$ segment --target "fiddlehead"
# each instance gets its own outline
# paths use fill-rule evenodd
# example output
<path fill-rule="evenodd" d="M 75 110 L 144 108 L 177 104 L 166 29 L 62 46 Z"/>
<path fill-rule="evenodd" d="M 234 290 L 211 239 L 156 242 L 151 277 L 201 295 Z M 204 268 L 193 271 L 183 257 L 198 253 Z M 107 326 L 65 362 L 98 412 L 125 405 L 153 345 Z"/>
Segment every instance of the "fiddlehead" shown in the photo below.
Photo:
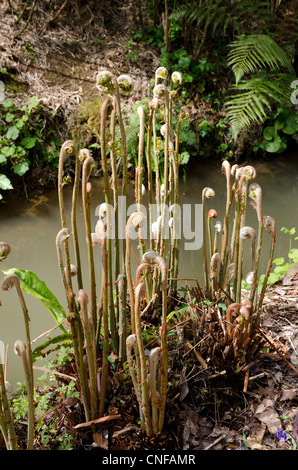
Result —
<path fill-rule="evenodd" d="M 205 200 L 208 199 L 215 197 L 215 192 L 212 188 L 208 187 L 205 187 L 202 192 L 202 196 L 203 216 L 203 236 L 204 264 L 205 286 L 207 297 L 209 294 L 209 280 L 208 269 L 207 248 L 207 237 L 206 216 L 206 205 Z"/>
<path fill-rule="evenodd" d="M 82 196 L 84 216 L 85 224 L 86 236 L 88 252 L 89 272 L 90 294 L 90 299 L 91 309 L 94 325 L 96 331 L 97 318 L 96 289 L 94 260 L 92 243 L 91 226 L 91 217 L 90 213 L 91 201 L 92 188 L 91 184 L 89 180 L 90 175 L 95 165 L 94 159 L 91 156 L 89 152 L 85 148 L 86 155 L 88 155 L 83 164 L 82 177 Z"/>
<path fill-rule="evenodd" d="M 26 377 L 27 386 L 29 405 L 29 415 L 28 434 L 27 449 L 32 449 L 33 445 L 34 429 L 34 411 L 33 396 L 34 390 L 33 375 L 32 358 L 32 354 L 29 323 L 30 319 L 29 317 L 27 308 L 20 285 L 20 281 L 17 275 L 13 274 L 9 274 L 3 279 L 1 284 L 2 290 L 7 291 L 11 290 L 15 286 L 17 291 L 20 302 L 22 308 L 25 326 L 26 336 L 26 347 L 27 351 L 26 358 L 26 365 L 25 371 Z"/>
<path fill-rule="evenodd" d="M 9 245 L 5 242 L 0 242 L 0 262 L 4 261 L 10 253 L 11 249 Z"/>
<path fill-rule="evenodd" d="M 146 216 L 141 212 L 137 211 L 132 214 L 129 218 L 126 225 L 126 253 L 125 258 L 126 272 L 131 308 L 131 323 L 132 333 L 135 334 L 135 321 L 134 298 L 134 291 L 131 270 L 131 264 L 130 260 L 131 254 L 131 232 L 133 228 L 141 229 L 142 225 L 146 222 Z"/>
<path fill-rule="evenodd" d="M 68 291 L 67 268 L 64 264 L 63 259 L 62 246 L 68 239 L 70 235 L 69 234 L 69 230 L 68 228 L 64 228 L 59 231 L 56 237 L 56 245 L 58 261 L 59 266 L 62 278 L 62 280 L 66 295 L 67 295 Z"/>

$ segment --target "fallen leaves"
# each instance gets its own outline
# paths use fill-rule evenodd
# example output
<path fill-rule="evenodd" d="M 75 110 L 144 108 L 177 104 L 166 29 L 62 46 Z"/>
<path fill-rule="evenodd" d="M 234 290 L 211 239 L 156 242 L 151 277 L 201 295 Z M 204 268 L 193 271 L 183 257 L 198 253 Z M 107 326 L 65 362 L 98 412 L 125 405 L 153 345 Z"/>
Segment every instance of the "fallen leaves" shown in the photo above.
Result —
<path fill-rule="evenodd" d="M 271 434 L 275 434 L 280 427 L 280 421 L 279 416 L 274 407 L 274 403 L 272 399 L 265 398 L 262 402 L 257 408 L 255 414 L 256 418 L 267 426 L 268 429 Z"/>

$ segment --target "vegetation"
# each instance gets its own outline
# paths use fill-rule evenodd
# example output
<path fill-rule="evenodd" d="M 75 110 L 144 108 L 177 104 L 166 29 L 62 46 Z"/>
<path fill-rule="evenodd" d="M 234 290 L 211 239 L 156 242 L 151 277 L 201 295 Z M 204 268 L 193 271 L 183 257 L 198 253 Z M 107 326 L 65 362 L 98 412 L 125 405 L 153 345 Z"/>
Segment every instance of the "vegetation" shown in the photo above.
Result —
<path fill-rule="evenodd" d="M 0 363 L 0 427 L 7 450 L 46 446 L 53 436 L 59 439 L 59 448 L 73 449 L 73 436 L 60 431 L 64 418 L 59 421 L 54 411 L 68 406 L 69 400 L 74 399 L 79 408 L 78 421 L 73 420 L 72 429 L 91 428 L 90 441 L 97 441 L 96 425 L 116 417 L 107 410 L 114 397 L 110 379 L 121 374 L 120 386 L 133 388 L 142 434 L 153 439 L 165 429 L 172 367 L 171 354 L 182 346 L 183 352 L 195 349 L 197 359 L 203 370 L 209 368 L 219 374 L 226 373 L 229 380 L 240 381 L 243 392 L 247 391 L 250 372 L 255 365 L 266 342 L 261 329 L 261 315 L 266 289 L 297 260 L 297 249 L 289 247 L 289 263 L 274 258 L 276 239 L 276 222 L 271 216 L 263 214 L 262 193 L 254 166 L 236 164 L 238 148 L 254 126 L 263 125 L 261 146 L 269 153 L 278 153 L 286 148 L 286 136 L 296 135 L 298 129 L 291 98 L 294 77 L 293 49 L 280 47 L 272 28 L 278 15 L 279 2 L 202 0 L 198 3 L 188 0 L 181 3 L 156 0 L 152 2 L 130 2 L 135 28 L 125 48 L 125 57 L 135 64 L 139 53 L 132 48 L 133 40 L 160 49 L 160 64 L 151 80 L 150 95 L 131 107 L 126 104 L 135 84 L 127 73 L 117 76 L 109 70 L 100 70 L 95 79 L 100 98 L 83 104 L 78 111 L 77 125 L 72 128 L 73 135 L 58 148 L 58 141 L 42 119 L 43 106 L 35 95 L 26 106 L 17 107 L 12 99 L 6 99 L 1 106 L 0 162 L 4 169 L 0 177 L 0 189 L 13 189 L 12 175 L 22 177 L 37 165 L 56 167 L 61 227 L 56 236 L 57 261 L 65 296 L 65 308 L 35 273 L 17 268 L 5 269 L 2 290 L 16 288 L 24 318 L 26 341 L 16 340 L 14 351 L 22 359 L 26 380 L 19 395 L 9 397 L 5 366 Z M 181 244 L 180 177 L 192 156 L 209 156 L 215 147 L 222 161 L 222 172 L 226 181 L 225 209 L 222 215 L 216 209 L 216 188 L 205 187 L 197 199 L 203 210 L 202 222 L 204 263 L 204 285 L 178 290 Z M 47 307 L 60 329 L 59 334 L 48 332 L 46 341 L 32 350 L 28 312 L 23 291 L 37 298 Z M 51 373 L 62 378 L 55 392 L 60 399 L 58 405 L 52 406 L 50 390 L 40 392 L 34 384 L 33 365 L 36 360 L 58 350 Z M 35 0 L 26 3 L 17 16 L 16 25 L 25 19 L 17 34 L 22 35 L 33 20 L 36 4 Z M 121 203 L 128 193 L 129 177 L 134 180 L 135 200 L 134 211 L 128 213 Z M 260 261 L 265 236 L 269 238 L 266 273 L 260 274 Z M 105 186 L 102 194 L 94 194 L 93 178 L 99 169 Z M 70 213 L 65 212 L 64 188 L 72 182 L 72 201 Z M 27 418 L 27 434 L 25 442 L 20 440 L 16 422 Z M 87 246 L 88 276 L 83 275 L 82 244 Z M 99 201 L 97 224 L 92 227 L 91 212 L 94 201 Z M 2 242 L 0 261 L 5 260 L 10 251 L 9 244 Z M 247 214 L 251 206 L 255 217 L 255 228 L 247 225 Z M 192 112 L 195 107 L 205 109 L 208 103 L 210 114 L 203 112 L 194 117 Z M 243 258 L 247 244 L 251 254 L 248 267 Z M 79 239 L 78 224 L 85 227 L 84 241 Z M 73 2 L 78 20 L 82 12 L 79 2 Z M 292 239 L 296 229 L 282 228 Z M 226 94 L 233 79 L 233 94 L 229 99 Z M 65 1 L 60 9 L 73 7 L 72 2 Z M 95 266 L 100 263 L 102 275 L 96 276 Z M 83 214 L 78 213 L 78 199 L 82 200 Z M 14 11 L 14 5 L 9 1 L 9 9 Z M 228 62 L 222 59 L 228 53 Z"/>
<path fill-rule="evenodd" d="M 126 134 L 121 111 L 121 90 L 127 91 L 133 84 L 129 77 L 116 77 L 108 71 L 101 71 L 96 78 L 102 99 L 100 136 L 105 199 L 98 212 L 99 218 L 93 233 L 90 221 L 90 211 L 93 197 L 91 176 L 96 162 L 87 149 L 77 150 L 74 141 L 67 141 L 62 145 L 59 158 L 58 191 L 61 220 L 61 228 L 56 239 L 58 263 L 64 288 L 67 308 L 65 313 L 55 297 L 33 273 L 16 269 L 7 270 L 1 286 L 5 290 L 16 285 L 24 315 L 27 334 L 26 347 L 18 340 L 14 349 L 22 357 L 26 373 L 29 416 L 27 447 L 32 448 L 34 432 L 34 414 L 32 364 L 39 354 L 48 355 L 53 345 L 70 345 L 73 351 L 77 390 L 84 409 L 85 421 L 95 423 L 104 416 L 108 397 L 109 363 L 111 357 L 115 357 L 120 368 L 127 362 L 139 409 L 141 427 L 149 437 L 162 430 L 164 425 L 168 386 L 169 348 L 175 347 L 168 334 L 171 326 L 175 326 L 175 317 L 169 310 L 169 297 L 179 300 L 177 289 L 179 262 L 179 239 L 177 232 L 179 221 L 179 147 L 180 125 L 189 114 L 183 106 L 179 111 L 177 126 L 173 127 L 175 107 L 171 106 L 176 74 L 169 75 L 164 67 L 156 70 L 153 98 L 150 102 L 146 127 L 144 108 L 138 107 L 139 129 L 138 159 L 135 174 L 135 195 L 136 209 L 126 221 L 126 238 L 119 237 L 121 227 L 115 223 L 119 208 L 120 185 L 122 196 L 126 194 L 127 172 Z M 275 221 L 262 213 L 262 189 L 254 181 L 256 173 L 252 166 L 237 167 L 224 160 L 222 168 L 226 178 L 226 208 L 221 229 L 212 227 L 211 220 L 217 217 L 217 212 L 211 209 L 207 212 L 207 200 L 215 197 L 215 191 L 207 186 L 202 193 L 203 214 L 205 287 L 198 290 L 192 302 L 192 309 L 207 302 L 210 322 L 204 323 L 206 312 L 202 309 L 193 316 L 185 311 L 188 328 L 194 331 L 194 341 L 205 340 L 201 352 L 218 370 L 228 369 L 232 375 L 244 375 L 244 390 L 247 386 L 250 368 L 256 359 L 263 344 L 262 338 L 258 335 L 262 303 L 272 263 L 276 236 Z M 58 337 L 51 337 L 32 354 L 26 307 L 20 288 L 39 298 L 48 307 L 63 331 Z M 77 234 L 77 203 L 80 185 L 81 189 L 88 253 L 89 279 L 82 278 L 80 241 Z M 149 360 L 146 356 L 142 316 L 156 301 L 159 306 L 160 329 L 153 333 L 154 346 L 150 350 Z M 246 237 L 252 240 L 252 258 L 251 287 L 249 300 L 243 300 L 241 294 L 243 275 L 243 244 Z M 65 213 L 63 190 L 65 183 L 65 162 L 75 157 L 75 169 L 71 214 Z M 1 425 L 9 448 L 18 446 L 17 439 L 9 440 L 8 436 L 14 434 L 11 411 L 5 404 L 6 391 L 4 383 L 1 379 L 1 394 L 2 398 Z M 258 293 L 260 257 L 264 228 L 272 239 L 267 268 L 260 295 Z M 256 211 L 257 231 L 245 225 L 248 195 Z M 130 242 L 136 235 L 138 240 L 139 260 L 134 277 L 131 265 L 132 254 L 137 258 Z M 102 266 L 101 287 L 98 291 L 94 267 L 98 247 Z M 164 127 L 162 148 L 157 144 L 156 122 L 162 122 Z M 143 194 L 144 182 L 148 189 L 148 208 L 144 207 Z M 118 158 L 123 168 L 121 181 L 115 169 Z M 157 203 L 157 215 L 151 212 L 153 202 Z M 3 248 L 3 260 L 9 252 L 6 244 Z M 72 250 L 75 258 L 75 266 L 70 262 Z M 67 332 L 60 323 L 67 320 Z M 67 226 L 70 215 L 71 231 Z M 109 160 L 107 156 L 107 141 L 109 146 Z M 100 378 L 100 391 L 98 387 L 98 373 Z"/>
<path fill-rule="evenodd" d="M 47 125 L 46 118 L 43 105 L 40 104 L 37 96 L 33 96 L 29 100 L 28 104 L 20 107 L 15 107 L 13 99 L 6 99 L 0 106 L 1 115 L 0 128 L 0 163 L 2 168 L 2 172 L 0 176 L 0 190 L 10 190 L 14 188 L 11 179 L 17 175 L 21 177 L 31 170 L 39 166 L 49 168 L 57 166 L 59 153 L 58 149 L 59 141 L 56 136 L 53 129 Z M 1 200 L 4 194 L 0 194 Z"/>

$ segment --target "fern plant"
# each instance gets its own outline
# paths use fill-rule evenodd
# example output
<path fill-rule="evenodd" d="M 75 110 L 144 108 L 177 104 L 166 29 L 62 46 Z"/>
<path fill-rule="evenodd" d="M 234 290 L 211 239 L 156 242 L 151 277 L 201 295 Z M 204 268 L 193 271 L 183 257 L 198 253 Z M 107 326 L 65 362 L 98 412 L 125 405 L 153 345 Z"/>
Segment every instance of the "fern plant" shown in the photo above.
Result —
<path fill-rule="evenodd" d="M 294 71 L 290 59 L 283 49 L 268 35 L 260 34 L 253 34 L 248 36 L 242 35 L 230 45 L 231 49 L 228 58 L 228 63 L 231 67 L 235 78 L 235 83 L 231 88 L 233 93 L 225 104 L 227 111 L 227 117 L 231 125 L 233 135 L 236 141 L 238 134 L 243 130 L 250 127 L 252 123 L 262 124 L 266 119 L 274 103 L 286 108 L 290 106 L 291 84 L 295 77 Z M 247 79 L 243 78 L 248 75 Z"/>
<path fill-rule="evenodd" d="M 199 4 L 193 1 L 187 1 L 183 4 L 179 3 L 170 16 L 172 23 L 180 25 L 189 31 L 195 31 L 195 37 L 190 40 L 192 50 L 195 57 L 199 56 L 206 42 L 207 37 L 215 38 L 219 36 L 226 36 L 229 30 L 236 34 L 244 34 L 245 31 L 250 30 L 257 24 L 265 28 L 272 22 L 273 14 L 268 6 L 268 2 L 264 1 L 250 0 L 216 0 L 201 0 Z M 258 20 L 262 17 L 262 21 Z"/>

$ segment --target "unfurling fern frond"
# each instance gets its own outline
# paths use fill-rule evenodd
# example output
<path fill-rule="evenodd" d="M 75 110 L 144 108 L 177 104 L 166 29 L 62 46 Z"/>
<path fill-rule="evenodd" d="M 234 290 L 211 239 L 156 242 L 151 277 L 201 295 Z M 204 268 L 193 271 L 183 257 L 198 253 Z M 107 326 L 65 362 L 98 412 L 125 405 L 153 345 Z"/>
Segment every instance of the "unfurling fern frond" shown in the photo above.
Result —
<path fill-rule="evenodd" d="M 290 60 L 288 56 L 285 52 L 270 36 L 261 34 L 253 34 L 248 36 L 242 35 L 230 45 L 231 49 L 228 58 L 228 63 L 231 67 L 235 76 L 236 84 L 241 80 L 245 73 L 256 73 L 261 69 L 272 69 L 276 70 L 285 69 L 292 73 L 293 73 L 293 68 Z"/>

